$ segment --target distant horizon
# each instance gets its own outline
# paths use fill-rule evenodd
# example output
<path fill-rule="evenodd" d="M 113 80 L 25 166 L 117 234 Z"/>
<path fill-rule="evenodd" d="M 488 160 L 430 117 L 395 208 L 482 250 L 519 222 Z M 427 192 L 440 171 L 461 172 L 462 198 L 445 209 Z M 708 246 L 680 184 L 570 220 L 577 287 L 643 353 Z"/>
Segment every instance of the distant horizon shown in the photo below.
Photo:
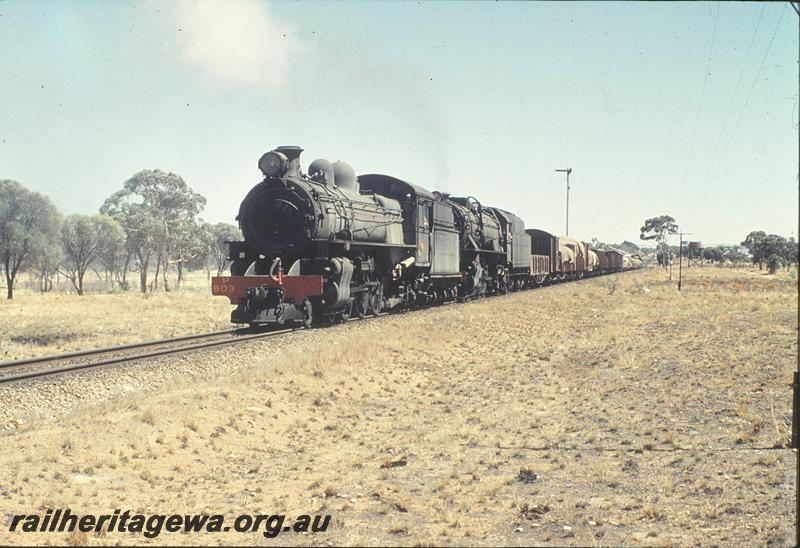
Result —
<path fill-rule="evenodd" d="M 606 245 L 620 246 L 627 242 L 636 245 L 639 249 L 649 251 L 655 251 L 657 244 L 650 240 L 631 239 L 625 238 L 618 241 L 607 241 L 600 238 L 597 238 L 600 243 Z M 720 246 L 733 247 L 744 249 L 740 241 L 723 243 L 707 242 L 700 240 L 696 240 L 686 237 L 683 241 L 685 246 L 688 242 L 700 241 L 704 247 L 716 247 Z M 97 211 L 76 211 L 68 213 L 63 212 L 57 202 L 45 192 L 41 192 L 34 189 L 27 189 L 32 190 L 48 197 L 59 210 L 62 215 L 78 214 L 91 215 L 100 214 L 99 207 Z M 213 224 L 225 222 L 234 226 L 238 226 L 237 221 L 210 221 L 204 218 L 202 214 L 198 218 L 203 222 Z M 667 235 L 667 241 L 670 246 L 674 247 L 678 247 L 677 234 Z M 526 228 L 539 228 L 557 236 L 564 236 L 564 234 L 556 230 L 552 231 L 536 226 L 526 224 Z M 570 236 L 580 240 L 590 243 L 596 236 L 589 238 L 585 238 L 578 236 Z M 778 234 L 787 238 L 794 238 L 794 236 L 787 236 Z M 742 241 L 747 235 L 746 233 L 742 238 Z M 757 231 L 761 229 L 753 229 Z"/>
<path fill-rule="evenodd" d="M 209 201 L 201 216 L 209 222 L 233 223 L 242 197 L 261 179 L 255 164 L 262 153 L 285 143 L 304 147 L 303 166 L 318 157 L 348 161 L 358 173 L 387 173 L 430 189 L 478 197 L 482 202 L 513 211 L 531 227 L 564 233 L 565 180 L 556 170 L 571 165 L 569 234 L 586 241 L 638 243 L 638 229 L 648 217 L 668 214 L 697 241 L 740 243 L 751 230 L 798 238 L 798 15 L 784 3 L 421 3 L 375 3 L 136 2 L 130 3 L 0 2 L 0 32 L 6 39 L 0 53 L 6 84 L 0 91 L 0 175 L 48 196 L 63 213 L 96 213 L 103 201 L 140 169 L 160 169 L 178 174 Z"/>

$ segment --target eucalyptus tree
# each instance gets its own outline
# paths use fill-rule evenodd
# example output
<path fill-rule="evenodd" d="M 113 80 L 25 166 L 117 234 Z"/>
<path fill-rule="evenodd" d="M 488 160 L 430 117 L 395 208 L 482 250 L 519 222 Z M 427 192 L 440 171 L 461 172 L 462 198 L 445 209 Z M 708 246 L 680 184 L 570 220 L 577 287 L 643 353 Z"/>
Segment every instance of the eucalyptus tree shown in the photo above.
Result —
<path fill-rule="evenodd" d="M 180 260 L 181 244 L 186 240 L 187 234 L 199 229 L 198 215 L 205 205 L 207 199 L 192 190 L 180 176 L 160 170 L 142 170 L 126 181 L 122 189 L 107 199 L 100 210 L 119 221 L 125 231 L 127 244 L 137 257 L 140 273 L 140 290 L 146 293 L 148 272 L 152 259 L 156 257 L 156 279 L 162 266 L 164 289 L 169 292 L 168 276 L 171 260 L 176 257 Z"/>
<path fill-rule="evenodd" d="M 60 220 L 60 215 L 54 204 L 46 196 L 29 190 L 16 181 L 0 178 L 0 258 L 7 287 L 7 299 L 12 299 L 14 284 L 19 273 L 23 267 L 31 265 L 36 257 L 50 246 L 57 246 L 56 237 Z"/>
<path fill-rule="evenodd" d="M 68 216 L 64 221 L 61 228 L 61 239 L 64 255 L 62 263 L 62 272 L 72 283 L 79 296 L 84 295 L 84 277 L 90 266 L 102 256 L 122 247 L 125 241 L 124 232 L 119 223 L 107 215 L 92 215 L 74 214 Z"/>
<path fill-rule="evenodd" d="M 640 230 L 640 240 L 655 240 L 657 244 L 656 248 L 659 261 L 665 267 L 669 265 L 669 260 L 671 253 L 666 242 L 668 236 L 678 232 L 678 226 L 675 222 L 674 218 L 668 215 L 661 215 L 661 216 L 650 218 L 646 220 Z"/>

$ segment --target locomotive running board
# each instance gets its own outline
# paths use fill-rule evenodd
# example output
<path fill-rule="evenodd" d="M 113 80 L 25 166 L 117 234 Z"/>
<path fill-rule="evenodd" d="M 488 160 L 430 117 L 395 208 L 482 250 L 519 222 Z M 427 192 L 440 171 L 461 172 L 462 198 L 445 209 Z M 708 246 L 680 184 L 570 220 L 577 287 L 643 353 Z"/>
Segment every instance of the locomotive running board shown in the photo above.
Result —
<path fill-rule="evenodd" d="M 349 240 L 333 239 L 323 239 L 313 239 L 312 242 L 339 244 L 348 244 L 353 247 L 361 247 L 365 246 L 372 247 L 400 248 L 409 249 L 416 249 L 416 245 L 410 244 L 398 244 L 374 242 Z"/>

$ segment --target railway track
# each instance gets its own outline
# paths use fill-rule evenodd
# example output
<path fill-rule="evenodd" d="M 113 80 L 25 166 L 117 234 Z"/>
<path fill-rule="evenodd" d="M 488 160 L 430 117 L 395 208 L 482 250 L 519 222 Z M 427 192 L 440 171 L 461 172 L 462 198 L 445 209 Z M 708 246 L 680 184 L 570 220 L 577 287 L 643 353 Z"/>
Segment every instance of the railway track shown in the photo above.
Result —
<path fill-rule="evenodd" d="M 37 378 L 51 376 L 106 366 L 133 362 L 144 359 L 226 345 L 288 333 L 302 328 L 295 326 L 287 328 L 265 331 L 258 331 L 253 328 L 238 328 L 155 340 L 138 343 L 106 347 L 19 360 L 0 362 L 0 385 Z M 433 305 L 444 306 L 454 304 L 454 300 Z M 382 311 L 377 316 L 384 316 L 391 312 Z M 359 321 L 358 317 L 352 317 L 347 321 Z M 144 352 L 136 352 L 147 348 L 154 348 Z"/>
<path fill-rule="evenodd" d="M 235 328 L 224 330 L 148 341 L 44 356 L 33 358 L 0 362 L 0 385 L 42 377 L 52 376 L 100 367 L 133 362 L 144 359 L 232 344 L 284 334 L 304 328 L 297 326 L 266 331 L 253 328 Z M 359 318 L 352 318 L 348 321 L 359 321 Z M 143 349 L 151 349 L 144 352 L 139 352 Z M 377 315 L 384 316 L 386 311 Z"/>
<path fill-rule="evenodd" d="M 133 362 L 144 359 L 173 354 L 238 343 L 250 340 L 275 336 L 293 331 L 298 328 L 293 328 L 265 331 L 256 331 L 250 328 L 232 329 L 149 341 L 46 356 L 28 359 L 0 362 L 0 385 L 31 379 L 56 375 L 112 365 Z"/>

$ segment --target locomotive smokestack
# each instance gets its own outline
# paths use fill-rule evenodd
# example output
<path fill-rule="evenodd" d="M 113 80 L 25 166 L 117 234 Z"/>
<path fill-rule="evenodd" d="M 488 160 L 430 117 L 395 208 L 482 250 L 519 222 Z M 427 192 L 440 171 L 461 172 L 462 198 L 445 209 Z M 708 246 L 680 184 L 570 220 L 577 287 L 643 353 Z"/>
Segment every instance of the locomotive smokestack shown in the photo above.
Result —
<path fill-rule="evenodd" d="M 300 176 L 300 171 L 299 158 L 304 149 L 298 146 L 283 146 L 275 148 L 275 151 L 281 153 L 287 157 L 287 168 L 286 175 Z"/>

